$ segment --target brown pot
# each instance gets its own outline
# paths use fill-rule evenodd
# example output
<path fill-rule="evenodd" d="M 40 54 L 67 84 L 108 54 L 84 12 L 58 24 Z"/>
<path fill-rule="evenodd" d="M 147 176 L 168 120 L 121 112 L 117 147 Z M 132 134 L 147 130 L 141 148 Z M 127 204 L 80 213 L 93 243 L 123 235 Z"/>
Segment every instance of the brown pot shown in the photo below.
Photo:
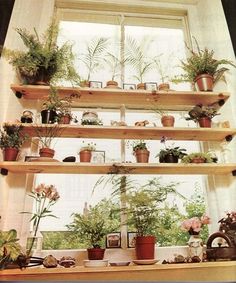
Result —
<path fill-rule="evenodd" d="M 46 157 L 53 158 L 55 153 L 55 150 L 48 148 L 41 148 L 39 151 L 40 158 L 41 157 Z"/>
<path fill-rule="evenodd" d="M 65 116 L 61 116 L 58 122 L 60 124 L 70 124 L 71 118 L 71 116 L 69 115 L 63 115 Z"/>
<path fill-rule="evenodd" d="M 164 115 L 163 117 L 162 115 L 161 122 L 164 128 L 165 127 L 173 127 L 175 122 L 175 120 L 174 116 L 168 115 Z"/>
<path fill-rule="evenodd" d="M 118 88 L 118 83 L 116 81 L 110 80 L 112 81 L 108 81 L 106 84 L 106 87 L 109 88 Z"/>
<path fill-rule="evenodd" d="M 144 149 L 139 149 L 135 151 L 136 161 L 139 163 L 148 163 L 149 159 L 150 152 L 148 150 Z"/>
<path fill-rule="evenodd" d="M 137 89 L 144 90 L 145 88 L 145 84 L 144 83 L 140 83 L 138 84 L 137 85 Z"/>
<path fill-rule="evenodd" d="M 196 157 L 192 159 L 191 163 L 205 163 L 205 159 L 201 157 Z"/>
<path fill-rule="evenodd" d="M 89 248 L 87 249 L 88 255 L 88 259 L 91 260 L 102 260 L 104 257 L 105 249 L 99 248 Z"/>
<path fill-rule="evenodd" d="M 158 90 L 161 91 L 167 91 L 171 88 L 170 87 L 169 83 L 161 83 L 160 85 L 159 83 Z"/>
<path fill-rule="evenodd" d="M 89 81 L 84 81 L 80 82 L 80 87 L 89 87 L 90 86 Z"/>
<path fill-rule="evenodd" d="M 213 91 L 213 87 L 214 81 L 212 76 L 208 74 L 204 74 L 197 76 L 194 82 L 195 87 L 197 91 Z"/>
<path fill-rule="evenodd" d="M 4 161 L 16 161 L 19 151 L 19 149 L 11 147 L 6 147 L 8 148 L 4 148 L 3 153 L 3 157 Z"/>
<path fill-rule="evenodd" d="M 198 122 L 200 127 L 204 127 L 205 128 L 206 127 L 211 128 L 211 119 L 207 117 L 204 117 L 200 118 Z"/>
<path fill-rule="evenodd" d="M 137 236 L 136 239 L 135 245 L 136 257 L 138 260 L 147 259 L 154 259 L 155 257 L 155 244 L 156 240 L 155 236 Z"/>
<path fill-rule="evenodd" d="M 84 151 L 80 151 L 79 154 L 80 158 L 80 162 L 89 162 L 91 161 L 92 153 L 90 150 L 82 150 Z"/>

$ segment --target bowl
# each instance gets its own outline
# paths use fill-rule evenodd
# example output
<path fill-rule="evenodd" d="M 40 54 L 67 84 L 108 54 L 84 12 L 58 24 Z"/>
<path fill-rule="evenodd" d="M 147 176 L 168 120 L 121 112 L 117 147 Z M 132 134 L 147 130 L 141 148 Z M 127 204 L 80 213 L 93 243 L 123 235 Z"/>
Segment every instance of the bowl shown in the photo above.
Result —
<path fill-rule="evenodd" d="M 104 267 L 108 266 L 108 260 L 84 260 L 83 263 L 85 267 Z"/>
<path fill-rule="evenodd" d="M 128 266 L 130 263 L 130 261 L 118 261 L 116 262 L 110 262 L 109 264 L 112 266 Z"/>

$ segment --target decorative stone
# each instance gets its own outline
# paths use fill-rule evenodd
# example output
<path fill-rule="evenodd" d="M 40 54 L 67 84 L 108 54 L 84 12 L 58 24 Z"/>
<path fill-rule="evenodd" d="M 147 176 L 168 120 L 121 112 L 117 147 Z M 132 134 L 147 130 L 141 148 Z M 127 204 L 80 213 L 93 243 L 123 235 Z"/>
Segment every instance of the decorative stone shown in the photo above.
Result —
<path fill-rule="evenodd" d="M 43 266 L 47 268 L 52 268 L 57 267 L 58 263 L 57 259 L 51 255 L 49 255 L 45 257 L 43 261 Z"/>

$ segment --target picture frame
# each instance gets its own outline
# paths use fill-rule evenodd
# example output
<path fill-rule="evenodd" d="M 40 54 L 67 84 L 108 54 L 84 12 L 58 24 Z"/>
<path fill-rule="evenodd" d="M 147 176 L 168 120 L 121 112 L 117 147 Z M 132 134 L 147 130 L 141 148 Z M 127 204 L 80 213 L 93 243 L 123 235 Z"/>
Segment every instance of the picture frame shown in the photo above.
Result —
<path fill-rule="evenodd" d="M 146 82 L 145 85 L 145 90 L 156 91 L 157 89 L 157 83 L 155 82 Z"/>
<path fill-rule="evenodd" d="M 134 84 L 130 84 L 124 83 L 123 85 L 123 89 L 128 90 L 135 90 L 136 89 L 136 85 Z"/>
<path fill-rule="evenodd" d="M 89 81 L 89 87 L 92 88 L 102 88 L 102 82 L 100 81 Z"/>
<path fill-rule="evenodd" d="M 105 163 L 105 151 L 99 151 L 95 150 L 97 151 L 92 151 L 91 163 Z"/>
<path fill-rule="evenodd" d="M 135 232 L 127 232 L 127 247 L 130 248 L 134 248 L 135 246 L 135 239 L 137 235 L 137 233 Z"/>
<path fill-rule="evenodd" d="M 115 233 L 110 233 L 106 235 L 106 248 L 121 248 L 121 233 L 119 232 L 113 232 Z"/>

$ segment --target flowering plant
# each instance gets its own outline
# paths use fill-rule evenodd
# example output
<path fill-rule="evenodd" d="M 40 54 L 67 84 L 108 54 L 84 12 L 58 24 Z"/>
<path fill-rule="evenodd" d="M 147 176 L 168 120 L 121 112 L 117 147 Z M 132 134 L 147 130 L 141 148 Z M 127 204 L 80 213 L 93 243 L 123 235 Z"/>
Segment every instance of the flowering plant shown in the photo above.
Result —
<path fill-rule="evenodd" d="M 189 219 L 187 219 L 182 222 L 181 227 L 183 230 L 188 231 L 190 235 L 197 235 L 199 234 L 201 230 L 203 225 L 206 225 L 210 223 L 210 218 L 208 216 L 204 215 L 203 216 L 199 218 L 200 217 L 193 217 Z"/>
<path fill-rule="evenodd" d="M 79 151 L 79 152 L 87 150 L 85 151 L 95 151 L 96 149 L 96 144 L 92 142 L 86 144 L 83 140 L 82 145 L 82 146 Z"/>
<path fill-rule="evenodd" d="M 227 217 L 225 217 L 218 221 L 218 223 L 220 223 L 219 231 L 228 232 L 231 230 L 233 231 L 234 230 L 235 232 L 236 228 L 236 211 L 226 212 Z"/>
<path fill-rule="evenodd" d="M 29 221 L 33 221 L 34 232 L 33 235 L 33 239 L 27 252 L 29 256 L 32 250 L 39 226 L 41 218 L 50 217 L 55 217 L 56 219 L 56 216 L 52 215 L 50 210 L 51 206 L 55 204 L 60 197 L 58 193 L 56 188 L 52 185 L 39 184 L 29 195 L 31 197 L 35 200 L 35 211 L 34 213 L 28 212 L 22 212 L 24 213 L 33 215 Z"/>

